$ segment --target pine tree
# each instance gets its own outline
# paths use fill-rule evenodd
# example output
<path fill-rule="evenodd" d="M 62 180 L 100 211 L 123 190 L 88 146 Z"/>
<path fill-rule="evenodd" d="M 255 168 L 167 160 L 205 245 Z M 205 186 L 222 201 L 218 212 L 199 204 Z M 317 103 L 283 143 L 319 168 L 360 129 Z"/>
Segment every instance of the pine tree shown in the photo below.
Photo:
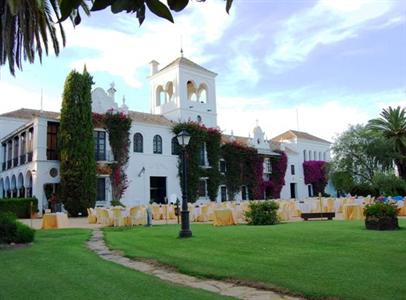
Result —
<path fill-rule="evenodd" d="M 79 213 L 86 214 L 86 208 L 90 207 L 94 207 L 96 196 L 96 164 L 94 154 L 94 143 L 91 104 L 91 94 L 92 78 L 85 68 L 82 74 L 72 71 L 67 77 L 65 81 L 62 104 L 59 136 L 61 165 L 60 164 L 61 182 L 61 200 L 71 216 L 77 216 Z"/>

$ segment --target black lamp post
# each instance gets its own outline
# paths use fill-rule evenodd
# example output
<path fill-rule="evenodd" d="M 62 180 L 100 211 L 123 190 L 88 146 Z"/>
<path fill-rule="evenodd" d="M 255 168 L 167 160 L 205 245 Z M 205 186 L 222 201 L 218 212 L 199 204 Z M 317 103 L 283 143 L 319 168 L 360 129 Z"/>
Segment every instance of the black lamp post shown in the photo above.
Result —
<path fill-rule="evenodd" d="M 181 223 L 181 229 L 179 233 L 179 237 L 181 238 L 192 237 L 192 231 L 190 230 L 189 215 L 187 197 L 187 168 L 186 151 L 186 147 L 190 140 L 190 134 L 186 130 L 182 130 L 177 136 L 178 142 L 182 149 L 182 162 L 183 168 L 182 172 L 183 178 L 182 200 Z"/>

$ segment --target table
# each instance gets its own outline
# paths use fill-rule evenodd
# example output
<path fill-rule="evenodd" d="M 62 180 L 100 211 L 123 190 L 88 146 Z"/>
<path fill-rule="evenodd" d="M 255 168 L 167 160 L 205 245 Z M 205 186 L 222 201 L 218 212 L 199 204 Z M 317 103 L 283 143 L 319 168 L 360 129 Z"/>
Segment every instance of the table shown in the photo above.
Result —
<path fill-rule="evenodd" d="M 215 209 L 214 212 L 214 218 L 213 225 L 215 226 L 234 225 L 236 224 L 236 222 L 234 218 L 232 210 L 228 208 L 224 208 L 220 209 Z"/>
<path fill-rule="evenodd" d="M 343 207 L 343 219 L 346 220 L 362 220 L 364 219 L 363 212 L 363 208 L 361 205 L 355 204 L 344 204 Z"/>
<path fill-rule="evenodd" d="M 69 226 L 69 224 L 67 214 L 63 213 L 53 213 L 49 214 L 44 214 L 42 221 L 42 229 L 59 228 L 65 228 Z"/>

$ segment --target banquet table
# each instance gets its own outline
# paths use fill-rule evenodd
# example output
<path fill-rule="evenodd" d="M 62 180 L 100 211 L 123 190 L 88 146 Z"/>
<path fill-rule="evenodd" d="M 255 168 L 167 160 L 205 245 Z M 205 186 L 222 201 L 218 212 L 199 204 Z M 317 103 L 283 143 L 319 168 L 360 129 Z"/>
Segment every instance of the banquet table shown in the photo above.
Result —
<path fill-rule="evenodd" d="M 363 208 L 361 205 L 355 204 L 344 204 L 343 207 L 343 219 L 346 220 L 363 220 Z"/>
<path fill-rule="evenodd" d="M 219 209 L 215 209 L 214 212 L 214 218 L 213 225 L 215 226 L 234 225 L 236 224 L 236 222 L 234 218 L 232 210 L 228 208 L 223 208 Z"/>
<path fill-rule="evenodd" d="M 68 219 L 67 214 L 63 213 L 51 213 L 49 214 L 44 214 L 42 221 L 42 229 L 59 228 L 65 228 L 69 226 L 69 222 Z"/>

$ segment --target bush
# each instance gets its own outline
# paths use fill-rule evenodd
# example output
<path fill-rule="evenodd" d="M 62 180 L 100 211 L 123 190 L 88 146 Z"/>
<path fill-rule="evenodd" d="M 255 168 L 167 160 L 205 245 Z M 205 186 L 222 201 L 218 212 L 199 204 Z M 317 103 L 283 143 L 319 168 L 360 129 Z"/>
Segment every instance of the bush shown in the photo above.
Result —
<path fill-rule="evenodd" d="M 279 219 L 277 213 L 279 206 L 276 202 L 271 200 L 272 201 L 250 202 L 250 211 L 246 212 L 245 215 L 247 219 L 248 224 L 253 225 L 273 225 L 279 223 Z"/>
<path fill-rule="evenodd" d="M 32 212 L 37 212 L 38 210 L 38 200 L 34 197 L 32 198 L 15 198 L 1 199 L 0 204 L 0 212 L 8 212 L 12 213 L 18 217 L 19 218 L 29 218 L 31 217 L 30 206 L 31 201 L 33 205 L 32 208 Z"/>
<path fill-rule="evenodd" d="M 389 196 L 402 195 L 406 195 L 406 181 L 398 177 L 393 174 L 385 174 L 379 173 L 374 176 L 373 181 L 374 181 L 374 185 L 379 192 L 379 194 Z"/>
<path fill-rule="evenodd" d="M 120 206 L 124 207 L 126 206 L 119 201 L 121 200 L 112 200 L 111 202 L 111 206 Z"/>
<path fill-rule="evenodd" d="M 375 188 L 371 185 L 367 183 L 362 183 L 358 184 L 355 184 L 352 188 L 350 194 L 351 192 L 351 195 L 363 196 L 365 197 L 370 195 L 373 196 L 378 196 L 379 194 L 376 188 Z"/>
<path fill-rule="evenodd" d="M 397 207 L 395 203 L 386 202 L 377 202 L 371 205 L 366 205 L 364 211 L 364 215 L 366 216 L 365 220 L 365 224 L 367 229 L 376 230 L 395 230 L 399 228 L 397 216 L 398 214 Z"/>
<path fill-rule="evenodd" d="M 0 244 L 9 243 L 28 243 L 34 240 L 35 231 L 21 222 L 17 221 L 16 217 L 11 213 L 0 213 Z"/>

